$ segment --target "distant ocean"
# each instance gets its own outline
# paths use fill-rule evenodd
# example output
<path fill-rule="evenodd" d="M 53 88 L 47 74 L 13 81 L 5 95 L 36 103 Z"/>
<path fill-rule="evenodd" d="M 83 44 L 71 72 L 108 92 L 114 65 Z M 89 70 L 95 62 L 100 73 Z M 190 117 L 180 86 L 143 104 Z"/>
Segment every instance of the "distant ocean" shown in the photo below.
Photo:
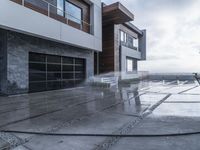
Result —
<path fill-rule="evenodd" d="M 191 73 L 149 73 L 148 78 L 151 80 L 178 80 L 183 81 L 188 80 L 192 81 L 190 80 L 194 80 L 194 75 Z"/>

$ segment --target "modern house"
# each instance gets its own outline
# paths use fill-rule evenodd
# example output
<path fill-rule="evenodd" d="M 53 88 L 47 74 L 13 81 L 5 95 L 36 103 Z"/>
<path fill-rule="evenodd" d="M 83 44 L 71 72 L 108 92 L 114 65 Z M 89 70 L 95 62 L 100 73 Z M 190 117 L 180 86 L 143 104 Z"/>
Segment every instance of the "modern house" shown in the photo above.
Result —
<path fill-rule="evenodd" d="M 0 3 L 0 93 L 7 94 L 13 94 L 51 90 L 73 87 L 77 85 L 95 74 L 111 72 L 123 72 L 123 78 L 128 76 L 132 77 L 133 72 L 137 70 L 137 61 L 146 59 L 146 30 L 140 30 L 129 22 L 134 20 L 134 15 L 120 3 L 116 3 L 109 5 L 102 4 L 100 0 L 1 0 Z"/>
<path fill-rule="evenodd" d="M 102 53 L 97 53 L 95 57 L 99 57 L 99 73 L 120 72 L 120 77 L 123 79 L 131 79 L 134 75 L 137 70 L 138 61 L 145 60 L 146 58 L 146 30 L 140 30 L 130 22 L 134 20 L 134 16 L 132 12 L 131 12 L 120 3 L 118 2 L 110 5 L 103 4 L 103 49 Z"/>
<path fill-rule="evenodd" d="M 25 93 L 73 87 L 94 74 L 94 52 L 102 52 L 102 6 L 100 0 L 1 0 L 0 3 L 0 93 L 9 94 Z"/>

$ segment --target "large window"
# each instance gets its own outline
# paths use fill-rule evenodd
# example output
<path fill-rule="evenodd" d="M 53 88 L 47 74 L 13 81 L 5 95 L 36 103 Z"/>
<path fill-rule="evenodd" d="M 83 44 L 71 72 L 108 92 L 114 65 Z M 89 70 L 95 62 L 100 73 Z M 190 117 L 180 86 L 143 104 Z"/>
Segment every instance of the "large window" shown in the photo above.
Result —
<path fill-rule="evenodd" d="M 63 16 L 64 16 L 68 19 L 78 24 L 82 24 L 82 10 L 81 8 L 66 0 L 57 0 L 57 14 Z"/>
<path fill-rule="evenodd" d="M 82 24 L 82 20 L 81 22 L 82 18 L 82 9 L 71 3 L 67 1 L 65 1 L 65 5 L 66 17 L 70 20 L 79 24 Z"/>

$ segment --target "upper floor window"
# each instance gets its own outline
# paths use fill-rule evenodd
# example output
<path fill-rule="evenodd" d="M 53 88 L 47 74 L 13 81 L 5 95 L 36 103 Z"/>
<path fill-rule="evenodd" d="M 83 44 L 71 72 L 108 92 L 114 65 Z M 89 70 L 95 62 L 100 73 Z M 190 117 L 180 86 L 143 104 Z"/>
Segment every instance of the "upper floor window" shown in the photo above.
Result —
<path fill-rule="evenodd" d="M 75 5 L 67 1 L 65 1 L 65 5 L 66 17 L 70 20 L 76 23 L 81 24 L 82 24 L 82 20 L 81 22 L 82 18 L 82 9 Z"/>
<path fill-rule="evenodd" d="M 133 46 L 137 48 L 138 48 L 139 43 L 138 39 L 134 38 L 133 42 Z"/>
<path fill-rule="evenodd" d="M 61 16 L 64 16 L 64 0 L 57 0 L 57 14 Z"/>
<path fill-rule="evenodd" d="M 125 32 L 121 31 L 120 32 L 120 38 L 121 42 L 126 42 L 127 40 L 127 34 Z"/>

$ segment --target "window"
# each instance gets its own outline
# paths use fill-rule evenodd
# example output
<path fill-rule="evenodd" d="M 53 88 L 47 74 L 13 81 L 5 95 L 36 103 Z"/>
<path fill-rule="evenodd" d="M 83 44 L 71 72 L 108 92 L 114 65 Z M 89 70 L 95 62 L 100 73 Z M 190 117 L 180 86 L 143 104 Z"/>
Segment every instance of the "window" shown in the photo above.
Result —
<path fill-rule="evenodd" d="M 58 10 L 57 8 L 57 14 L 61 16 L 64 16 L 64 0 L 57 0 L 57 6 Z"/>
<path fill-rule="evenodd" d="M 82 18 L 82 9 L 71 3 L 67 1 L 65 1 L 65 5 L 66 17 L 70 20 L 76 23 L 81 24 L 82 24 L 82 20 L 81 22 Z"/>
<path fill-rule="evenodd" d="M 127 72 L 133 72 L 134 70 L 134 60 L 130 58 L 127 58 L 126 61 L 126 68 Z"/>
<path fill-rule="evenodd" d="M 137 48 L 138 48 L 138 39 L 135 39 L 134 37 L 133 46 Z"/>
<path fill-rule="evenodd" d="M 127 40 L 127 34 L 125 32 L 121 31 L 120 30 L 121 42 L 126 42 Z"/>

